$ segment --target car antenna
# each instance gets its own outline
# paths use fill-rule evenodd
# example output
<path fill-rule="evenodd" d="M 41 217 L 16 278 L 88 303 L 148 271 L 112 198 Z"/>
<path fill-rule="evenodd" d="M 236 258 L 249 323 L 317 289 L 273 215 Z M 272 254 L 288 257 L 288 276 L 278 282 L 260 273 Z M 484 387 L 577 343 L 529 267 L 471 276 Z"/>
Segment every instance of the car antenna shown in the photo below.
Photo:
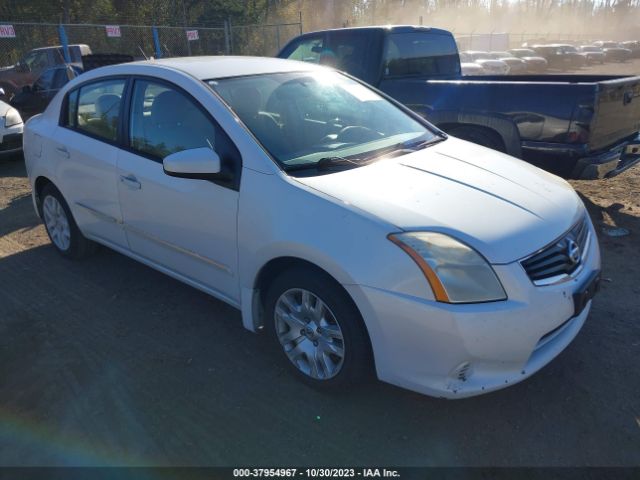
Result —
<path fill-rule="evenodd" d="M 139 49 L 143 56 L 144 56 L 145 60 L 149 60 L 149 56 L 148 58 L 141 46 L 138 46 Z"/>

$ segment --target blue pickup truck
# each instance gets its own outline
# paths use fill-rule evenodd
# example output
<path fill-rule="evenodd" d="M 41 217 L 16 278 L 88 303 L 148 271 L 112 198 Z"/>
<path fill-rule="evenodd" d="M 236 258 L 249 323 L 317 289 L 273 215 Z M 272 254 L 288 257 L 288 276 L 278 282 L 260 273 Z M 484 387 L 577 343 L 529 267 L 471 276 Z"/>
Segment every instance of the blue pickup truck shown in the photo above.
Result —
<path fill-rule="evenodd" d="M 412 26 L 392 26 L 337 29 L 308 33 L 292 39 L 279 53 L 279 57 L 323 64 L 337 68 L 372 85 L 420 114 L 449 134 L 507 153 L 564 177 L 592 179 L 616 175 L 640 160 L 640 76 L 584 75 L 462 76 L 457 46 L 451 33 L 441 29 Z"/>

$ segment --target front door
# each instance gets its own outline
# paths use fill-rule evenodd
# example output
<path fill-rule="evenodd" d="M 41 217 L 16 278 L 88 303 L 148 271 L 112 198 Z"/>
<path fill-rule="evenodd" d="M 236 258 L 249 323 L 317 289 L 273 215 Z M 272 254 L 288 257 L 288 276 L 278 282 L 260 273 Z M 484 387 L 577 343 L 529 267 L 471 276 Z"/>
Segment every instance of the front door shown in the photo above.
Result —
<path fill-rule="evenodd" d="M 238 191 L 228 179 L 218 182 L 200 179 L 177 178 L 164 174 L 162 161 L 167 155 L 185 150 L 204 147 L 214 148 L 224 162 L 240 162 L 239 153 L 221 128 L 195 100 L 174 85 L 138 78 L 133 85 L 126 149 L 120 152 L 118 160 L 118 188 L 125 229 L 131 250 L 137 255 L 152 262 L 157 267 L 175 275 L 197 287 L 210 291 L 234 304 L 239 302 L 239 292 L 236 226 L 238 202 Z"/>

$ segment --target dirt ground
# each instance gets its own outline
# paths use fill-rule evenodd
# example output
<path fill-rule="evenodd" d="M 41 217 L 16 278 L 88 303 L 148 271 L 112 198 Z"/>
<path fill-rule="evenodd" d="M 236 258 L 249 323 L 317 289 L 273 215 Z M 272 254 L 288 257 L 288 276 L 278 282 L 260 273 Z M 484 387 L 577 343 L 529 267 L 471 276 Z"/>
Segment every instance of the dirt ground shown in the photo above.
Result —
<path fill-rule="evenodd" d="M 323 394 L 308 388 L 290 375 L 264 337 L 243 330 L 238 311 L 172 279 L 105 248 L 86 261 L 74 262 L 61 258 L 49 244 L 44 229 L 33 212 L 23 160 L 1 161 L 0 166 L 0 465 L 489 465 L 508 466 L 563 465 L 640 465 L 640 377 L 637 373 L 640 350 L 640 287 L 638 267 L 640 252 L 640 165 L 610 180 L 572 182 L 583 198 L 600 233 L 604 282 L 588 321 L 576 340 L 551 364 L 526 381 L 505 390 L 467 400 L 449 401 L 426 397 L 376 382 L 347 393 Z M 602 234 L 603 226 L 628 228 L 628 236 L 612 238 Z"/>

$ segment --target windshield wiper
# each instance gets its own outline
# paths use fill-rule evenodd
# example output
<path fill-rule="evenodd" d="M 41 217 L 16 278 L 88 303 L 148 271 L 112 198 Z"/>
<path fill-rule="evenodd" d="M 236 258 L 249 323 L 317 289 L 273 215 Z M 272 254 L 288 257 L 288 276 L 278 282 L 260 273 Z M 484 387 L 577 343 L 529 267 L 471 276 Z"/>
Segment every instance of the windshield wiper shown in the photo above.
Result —
<path fill-rule="evenodd" d="M 438 136 L 427 140 L 423 140 L 412 143 L 400 143 L 374 151 L 371 155 L 362 158 L 364 159 L 362 160 L 369 161 L 382 156 L 392 154 L 401 154 L 410 153 L 427 147 L 444 140 L 446 137 Z"/>
<path fill-rule="evenodd" d="M 385 155 L 403 153 L 410 153 L 443 141 L 446 137 L 438 136 L 427 140 L 423 140 L 412 143 L 399 143 L 376 150 L 371 155 L 358 157 L 349 157 L 333 156 L 323 157 L 316 162 L 310 162 L 299 164 L 288 165 L 284 167 L 285 171 L 294 171 L 312 169 L 319 171 L 324 171 L 329 170 L 333 167 L 356 166 L 361 166 L 369 164 L 375 160 Z"/>
<path fill-rule="evenodd" d="M 285 168 L 286 171 L 293 171 L 309 169 L 314 169 L 319 171 L 328 170 L 333 167 L 348 166 L 360 166 L 364 164 L 358 157 L 348 158 L 337 156 L 332 156 L 328 157 L 324 157 L 315 162 L 308 162 L 300 164 L 287 165 Z"/>

